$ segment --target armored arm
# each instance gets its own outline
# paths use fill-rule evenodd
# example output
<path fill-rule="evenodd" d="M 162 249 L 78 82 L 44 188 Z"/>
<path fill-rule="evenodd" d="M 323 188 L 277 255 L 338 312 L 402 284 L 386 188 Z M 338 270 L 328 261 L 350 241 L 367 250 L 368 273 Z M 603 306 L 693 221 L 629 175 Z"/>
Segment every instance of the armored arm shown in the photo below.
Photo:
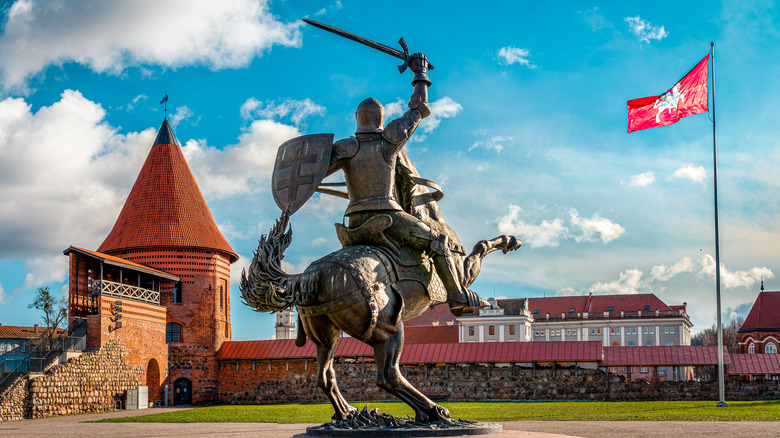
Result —
<path fill-rule="evenodd" d="M 333 144 L 329 166 L 326 175 L 327 177 L 343 167 L 345 162 L 350 158 L 356 154 L 359 146 L 357 139 L 353 137 L 337 141 Z"/>
<path fill-rule="evenodd" d="M 410 56 L 409 67 L 414 74 L 412 82 L 414 89 L 413 93 L 408 104 L 409 109 L 403 116 L 388 123 L 383 134 L 388 141 L 401 147 L 410 137 L 422 119 L 428 116 L 431 112 L 428 102 L 428 87 L 432 84 L 427 75 L 428 65 L 426 57 L 419 53 Z"/>

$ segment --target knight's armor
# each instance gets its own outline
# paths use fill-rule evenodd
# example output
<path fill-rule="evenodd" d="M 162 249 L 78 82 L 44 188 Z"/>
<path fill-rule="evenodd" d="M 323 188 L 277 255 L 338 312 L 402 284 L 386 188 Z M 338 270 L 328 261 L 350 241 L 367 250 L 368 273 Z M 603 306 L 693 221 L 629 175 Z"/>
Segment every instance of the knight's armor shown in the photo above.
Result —
<path fill-rule="evenodd" d="M 409 64 L 415 74 L 413 81 L 414 91 L 409 103 L 409 109 L 403 116 L 390 122 L 382 129 L 384 111 L 382 105 L 373 98 L 365 99 L 356 110 L 357 128 L 355 136 L 334 143 L 328 175 L 343 168 L 350 201 L 345 214 L 349 219 L 349 229 L 356 229 L 378 214 L 384 214 L 392 217 L 392 225 L 385 232 L 399 244 L 423 250 L 431 250 L 434 256 L 434 265 L 447 291 L 448 299 L 453 310 L 473 309 L 481 305 L 481 300 L 472 292 L 467 290 L 462 284 L 445 235 L 436 233 L 424 222 L 404 210 L 395 198 L 396 166 L 399 153 L 422 119 L 431 113 L 427 101 L 427 87 L 431 84 L 426 74 L 427 62 L 422 55 L 412 55 L 418 57 Z"/>

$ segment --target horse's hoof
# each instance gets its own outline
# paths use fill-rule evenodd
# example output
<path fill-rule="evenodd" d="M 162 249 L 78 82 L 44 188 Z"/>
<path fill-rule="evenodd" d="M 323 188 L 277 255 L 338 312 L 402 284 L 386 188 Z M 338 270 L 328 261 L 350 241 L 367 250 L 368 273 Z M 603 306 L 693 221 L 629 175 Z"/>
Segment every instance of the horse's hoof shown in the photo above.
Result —
<path fill-rule="evenodd" d="M 332 422 L 339 422 L 343 421 L 348 420 L 358 415 L 359 413 L 358 409 L 351 406 L 350 405 L 350 409 L 345 413 L 336 412 L 332 417 Z"/>
<path fill-rule="evenodd" d="M 418 413 L 415 419 L 415 421 L 419 423 L 423 423 L 427 424 L 437 422 L 445 422 L 449 423 L 452 422 L 450 415 L 448 410 L 442 406 L 436 405 L 426 413 Z"/>

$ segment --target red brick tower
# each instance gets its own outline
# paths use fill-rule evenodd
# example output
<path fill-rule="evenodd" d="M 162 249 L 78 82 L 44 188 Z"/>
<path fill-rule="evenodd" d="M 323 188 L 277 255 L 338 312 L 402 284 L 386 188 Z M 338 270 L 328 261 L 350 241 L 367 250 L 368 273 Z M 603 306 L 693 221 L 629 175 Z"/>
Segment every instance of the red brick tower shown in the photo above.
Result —
<path fill-rule="evenodd" d="M 239 258 L 219 230 L 188 166 L 169 124 L 165 118 L 149 154 L 112 230 L 98 250 L 134 262 L 153 267 L 181 278 L 181 282 L 174 287 L 161 291 L 160 304 L 167 308 L 166 340 L 168 344 L 169 370 L 166 382 L 173 392 L 173 401 L 178 404 L 202 403 L 217 399 L 217 373 L 215 356 L 223 342 L 231 339 L 230 316 L 230 265 Z"/>

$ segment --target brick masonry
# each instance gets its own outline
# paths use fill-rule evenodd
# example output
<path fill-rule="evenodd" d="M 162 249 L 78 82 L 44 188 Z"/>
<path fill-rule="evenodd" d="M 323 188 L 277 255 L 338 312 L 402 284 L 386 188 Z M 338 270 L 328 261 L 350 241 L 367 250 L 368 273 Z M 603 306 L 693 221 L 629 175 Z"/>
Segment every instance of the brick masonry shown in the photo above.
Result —
<path fill-rule="evenodd" d="M 182 328 L 182 343 L 168 343 L 163 351 L 167 351 L 167 378 L 161 383 L 173 386 L 179 378 L 191 381 L 192 403 L 199 404 L 217 401 L 217 363 L 215 357 L 223 342 L 231 339 L 230 312 L 230 258 L 228 254 L 215 250 L 184 248 L 148 248 L 117 252 L 113 254 L 127 260 L 152 266 L 181 277 L 183 284 L 181 302 L 175 302 L 173 290 L 162 290 L 161 295 L 161 304 L 167 310 L 166 322 L 180 324 Z"/>
<path fill-rule="evenodd" d="M 32 376 L 21 381 L 0 399 L 0 421 L 17 420 L 25 418 L 40 418 L 78 413 L 110 411 L 116 408 L 118 400 L 123 400 L 125 391 L 139 385 L 144 372 L 143 367 L 128 365 L 129 351 L 120 339 L 108 341 L 100 350 L 83 353 L 80 357 L 70 359 L 67 363 L 53 366 L 42 375 Z"/>
<path fill-rule="evenodd" d="M 473 364 L 466 366 L 423 365 L 402 367 L 406 378 L 422 392 L 435 401 L 456 400 L 605 400 L 621 401 L 642 400 L 718 400 L 717 382 L 627 382 L 623 376 L 606 372 L 602 369 L 566 368 L 532 368 L 521 366 L 502 366 Z M 295 360 L 253 361 L 221 360 L 218 373 L 219 387 L 219 402 L 228 404 L 328 402 L 316 383 L 316 363 L 312 360 Z M 348 400 L 387 400 L 395 398 L 375 386 L 375 364 L 342 362 L 335 365 L 339 388 Z M 758 398 L 780 398 L 780 381 L 749 382 L 732 379 L 727 384 L 726 395 L 728 400 L 754 400 Z"/>

